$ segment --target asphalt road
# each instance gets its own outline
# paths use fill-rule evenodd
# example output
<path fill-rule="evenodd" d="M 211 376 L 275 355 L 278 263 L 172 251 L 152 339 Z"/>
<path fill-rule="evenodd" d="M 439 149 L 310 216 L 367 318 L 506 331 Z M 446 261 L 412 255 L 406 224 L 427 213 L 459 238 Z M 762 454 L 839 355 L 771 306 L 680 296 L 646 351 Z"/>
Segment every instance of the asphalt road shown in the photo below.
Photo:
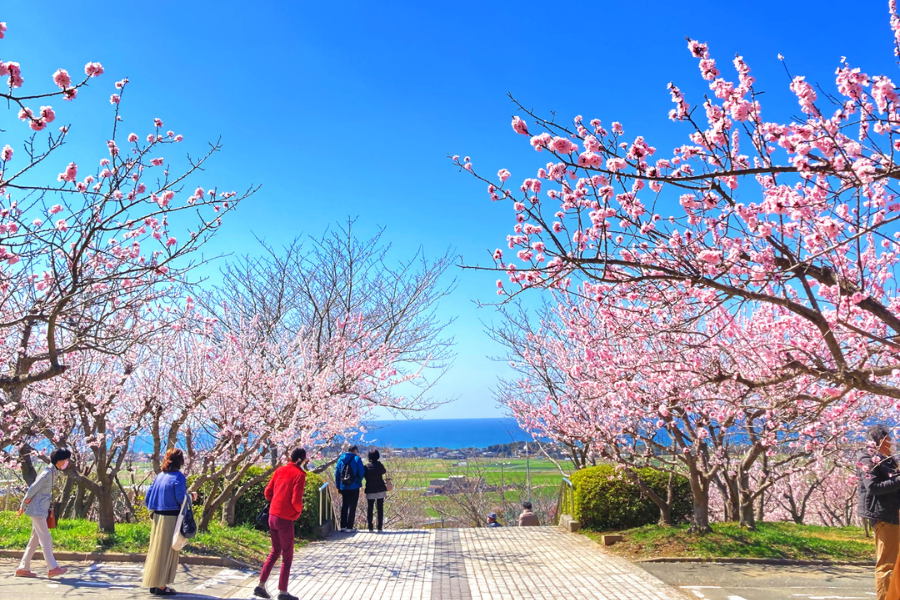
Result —
<path fill-rule="evenodd" d="M 89 599 L 102 598 L 112 600 L 151 597 L 148 590 L 140 588 L 143 565 L 132 563 L 60 563 L 70 570 L 60 578 L 48 579 L 42 561 L 34 561 L 31 568 L 40 576 L 34 579 L 18 578 L 13 577 L 18 561 L 0 558 L 0 600 Z M 181 565 L 172 587 L 179 592 L 176 598 L 210 599 L 229 598 L 253 574 L 227 568 L 192 565 Z"/>
<path fill-rule="evenodd" d="M 825 566 L 793 566 L 707 563 L 636 563 L 648 572 L 667 583 L 700 600 L 871 600 L 875 597 L 873 567 Z"/>

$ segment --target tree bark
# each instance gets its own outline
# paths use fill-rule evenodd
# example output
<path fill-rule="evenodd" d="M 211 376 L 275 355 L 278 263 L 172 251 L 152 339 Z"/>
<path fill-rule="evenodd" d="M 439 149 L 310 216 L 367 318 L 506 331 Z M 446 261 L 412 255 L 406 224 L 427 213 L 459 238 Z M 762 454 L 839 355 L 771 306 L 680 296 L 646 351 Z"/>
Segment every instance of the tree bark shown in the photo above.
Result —
<path fill-rule="evenodd" d="M 667 527 L 673 525 L 671 513 L 674 492 L 674 473 L 670 473 L 667 488 L 667 498 L 665 500 L 647 485 L 634 470 L 626 467 L 625 472 L 633 482 L 637 484 L 642 493 L 651 499 L 655 503 L 660 511 L 660 517 L 657 525 Z"/>
<path fill-rule="evenodd" d="M 689 479 L 693 500 L 693 523 L 692 528 L 699 533 L 708 533 L 712 531 L 709 522 L 709 480 L 702 476 L 695 464 L 690 465 Z"/>
<path fill-rule="evenodd" d="M 102 531 L 108 533 L 115 533 L 115 522 L 116 522 L 112 489 L 108 488 L 102 489 L 98 495 L 98 528 Z"/>
<path fill-rule="evenodd" d="M 56 518 L 60 518 L 66 515 L 72 504 L 72 495 L 75 484 L 73 478 L 67 477 L 66 478 L 65 484 L 58 500 L 60 509 L 60 513 Z"/>
<path fill-rule="evenodd" d="M 21 468 L 23 479 L 28 486 L 31 486 L 37 478 L 37 473 L 34 467 L 31 455 L 32 448 L 26 444 L 19 448 L 19 456 L 21 463 Z"/>
<path fill-rule="evenodd" d="M 223 506 L 222 513 L 222 523 L 227 526 L 232 527 L 235 525 L 235 520 L 236 504 L 239 497 L 233 492 Z"/>
<path fill-rule="evenodd" d="M 750 485 L 750 478 L 748 472 L 741 468 L 737 480 L 739 492 L 739 525 L 751 530 L 755 530 L 756 526 L 754 506 L 754 497 Z"/>

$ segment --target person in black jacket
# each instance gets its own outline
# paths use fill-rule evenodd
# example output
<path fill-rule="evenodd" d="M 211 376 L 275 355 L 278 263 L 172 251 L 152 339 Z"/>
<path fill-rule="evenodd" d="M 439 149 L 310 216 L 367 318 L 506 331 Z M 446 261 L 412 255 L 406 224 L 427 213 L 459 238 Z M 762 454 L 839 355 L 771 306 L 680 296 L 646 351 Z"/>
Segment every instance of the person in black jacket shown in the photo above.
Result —
<path fill-rule="evenodd" d="M 892 574 L 900 549 L 900 465 L 892 455 L 892 441 L 889 429 L 883 425 L 875 425 L 866 430 L 867 447 L 858 454 L 857 463 L 859 484 L 858 491 L 858 513 L 861 517 L 869 520 L 874 532 L 876 544 L 876 565 L 875 569 L 876 591 L 878 600 L 884 600 L 887 596 Z"/>
<path fill-rule="evenodd" d="M 368 528 L 369 532 L 373 532 L 373 508 L 377 507 L 377 532 L 383 531 L 383 506 L 387 491 L 384 475 L 386 474 L 386 469 L 380 461 L 380 453 L 376 450 L 368 452 L 368 458 L 369 462 L 365 465 L 365 493 L 367 501 L 367 514 Z"/>

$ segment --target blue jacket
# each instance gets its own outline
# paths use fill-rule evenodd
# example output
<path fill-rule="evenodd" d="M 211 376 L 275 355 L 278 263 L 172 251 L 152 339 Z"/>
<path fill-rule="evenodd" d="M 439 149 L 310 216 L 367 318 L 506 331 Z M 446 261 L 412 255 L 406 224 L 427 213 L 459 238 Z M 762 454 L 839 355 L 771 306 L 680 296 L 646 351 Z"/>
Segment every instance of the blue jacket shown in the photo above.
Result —
<path fill-rule="evenodd" d="M 336 465 L 335 474 L 335 484 L 339 490 L 350 490 L 362 488 L 362 483 L 365 472 L 364 464 L 359 456 L 345 451 L 339 458 Z M 341 474 L 345 464 L 349 461 L 351 470 L 354 475 L 354 481 L 348 485 L 341 482 Z"/>
<path fill-rule="evenodd" d="M 186 477 L 179 471 L 173 472 L 162 472 L 157 475 L 145 496 L 145 505 L 149 511 L 163 511 L 180 510 L 186 494 Z"/>

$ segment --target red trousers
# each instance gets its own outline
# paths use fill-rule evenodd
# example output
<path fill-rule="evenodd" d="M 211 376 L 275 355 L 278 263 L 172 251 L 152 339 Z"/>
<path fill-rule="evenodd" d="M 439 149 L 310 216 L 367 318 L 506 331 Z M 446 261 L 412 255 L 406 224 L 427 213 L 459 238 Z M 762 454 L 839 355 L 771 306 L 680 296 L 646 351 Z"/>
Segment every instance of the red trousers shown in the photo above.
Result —
<path fill-rule="evenodd" d="M 260 579 L 261 585 L 266 582 L 279 556 L 282 558 L 282 563 L 278 588 L 280 592 L 287 592 L 294 547 L 294 522 L 270 514 L 268 523 L 270 528 L 270 533 L 272 548 L 262 568 Z"/>

